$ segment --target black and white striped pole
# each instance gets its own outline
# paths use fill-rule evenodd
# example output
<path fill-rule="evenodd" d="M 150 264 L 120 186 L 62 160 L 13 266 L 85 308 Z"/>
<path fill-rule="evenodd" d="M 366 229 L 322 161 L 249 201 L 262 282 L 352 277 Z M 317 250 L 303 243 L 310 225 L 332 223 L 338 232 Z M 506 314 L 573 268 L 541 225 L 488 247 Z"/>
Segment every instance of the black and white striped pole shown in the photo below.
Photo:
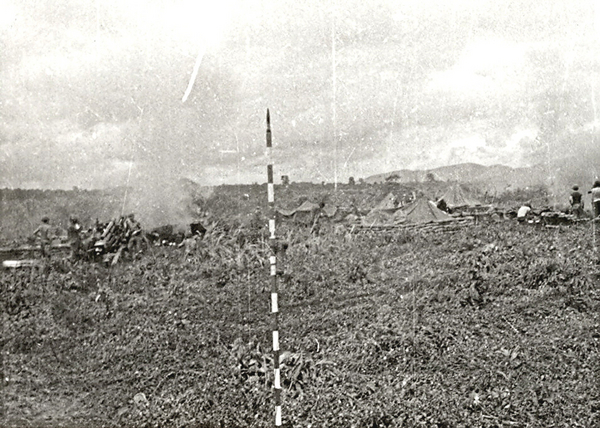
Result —
<path fill-rule="evenodd" d="M 277 257 L 278 245 L 275 234 L 275 219 L 276 215 L 274 197 L 273 166 L 272 145 L 269 110 L 267 108 L 266 121 L 267 125 L 266 134 L 267 160 L 268 159 L 267 171 L 268 179 L 267 185 L 268 193 L 269 215 L 269 239 L 271 251 L 270 260 L 271 294 L 271 308 L 272 320 L 273 350 L 274 372 L 274 390 L 275 412 L 275 426 L 281 426 L 282 414 L 281 384 L 279 358 L 280 357 L 279 336 L 279 322 L 277 266 Z"/>

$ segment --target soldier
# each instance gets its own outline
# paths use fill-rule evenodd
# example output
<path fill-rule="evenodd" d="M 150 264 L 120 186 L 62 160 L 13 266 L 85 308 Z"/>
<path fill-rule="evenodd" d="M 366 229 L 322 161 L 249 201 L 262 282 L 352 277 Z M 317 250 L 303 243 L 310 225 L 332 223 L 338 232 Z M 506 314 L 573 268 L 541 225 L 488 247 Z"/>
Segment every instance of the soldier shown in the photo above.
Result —
<path fill-rule="evenodd" d="M 592 197 L 592 204 L 593 214 L 594 218 L 600 216 L 600 180 L 596 180 L 593 185 L 592 190 L 587 193 L 591 193 Z"/>
<path fill-rule="evenodd" d="M 189 256 L 192 256 L 196 254 L 198 249 L 198 246 L 200 239 L 199 235 L 194 235 L 185 238 L 177 247 L 184 247 L 185 251 L 184 252 L 184 260 L 187 260 Z"/>
<path fill-rule="evenodd" d="M 449 208 L 445 200 L 444 199 L 440 199 L 437 204 L 437 208 L 445 212 L 449 212 Z"/>
<path fill-rule="evenodd" d="M 71 250 L 71 254 L 70 255 L 71 261 L 76 261 L 79 257 L 79 255 L 82 245 L 80 233 L 81 231 L 81 226 L 79 223 L 77 218 L 71 215 L 70 220 L 70 224 L 68 230 L 68 238 Z"/>
<path fill-rule="evenodd" d="M 141 229 L 141 227 L 140 223 L 135 220 L 135 215 L 132 213 L 127 216 L 124 221 L 125 226 L 128 232 L 133 232 L 137 230 Z"/>
<path fill-rule="evenodd" d="M 528 221 L 531 218 L 532 214 L 532 210 L 531 203 L 528 202 L 519 208 L 517 215 L 517 219 L 519 223 L 524 223 Z"/>
<path fill-rule="evenodd" d="M 579 187 L 575 184 L 572 189 L 573 191 L 570 196 L 569 199 L 570 204 L 572 213 L 578 218 L 582 216 L 583 212 L 584 204 L 582 198 L 583 195 L 579 192 Z"/>
<path fill-rule="evenodd" d="M 40 248 L 42 257 L 46 258 L 50 256 L 49 251 L 49 247 L 51 243 L 51 236 L 52 228 L 49 223 L 49 218 L 45 215 L 41 220 L 42 223 L 40 225 L 33 233 L 34 236 L 38 236 L 40 240 Z"/>

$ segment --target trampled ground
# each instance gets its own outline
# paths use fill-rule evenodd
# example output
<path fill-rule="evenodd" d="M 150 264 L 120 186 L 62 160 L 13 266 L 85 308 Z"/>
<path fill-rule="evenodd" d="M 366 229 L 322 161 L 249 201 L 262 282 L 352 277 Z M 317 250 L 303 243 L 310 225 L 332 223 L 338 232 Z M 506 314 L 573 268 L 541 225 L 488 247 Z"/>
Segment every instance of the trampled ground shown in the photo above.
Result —
<path fill-rule="evenodd" d="M 423 235 L 415 232 L 307 235 L 300 231 L 289 234 L 290 244 L 280 285 L 284 425 L 298 427 L 432 427 L 600 427 L 600 280 L 594 274 L 596 257 L 589 223 L 554 230 L 506 223 L 468 227 L 456 232 Z M 240 232 L 223 235 L 215 231 L 196 255 L 184 261 L 182 251 L 159 247 L 139 260 L 118 264 L 111 269 L 83 262 L 71 268 L 56 259 L 46 271 L 11 271 L 2 273 L 3 326 L 3 426 L 37 426 L 258 427 L 273 426 L 271 331 L 266 241 Z"/>

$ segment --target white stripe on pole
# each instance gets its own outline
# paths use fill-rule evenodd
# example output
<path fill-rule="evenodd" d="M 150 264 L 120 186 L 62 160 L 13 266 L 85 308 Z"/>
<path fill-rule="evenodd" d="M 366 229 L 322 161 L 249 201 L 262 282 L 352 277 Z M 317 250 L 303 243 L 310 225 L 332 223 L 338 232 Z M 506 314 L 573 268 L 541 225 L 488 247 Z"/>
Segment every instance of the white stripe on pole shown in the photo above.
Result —
<path fill-rule="evenodd" d="M 275 369 L 275 374 L 274 387 L 279 389 L 280 387 L 281 389 L 280 376 L 280 369 Z"/>
<path fill-rule="evenodd" d="M 268 202 L 270 203 L 274 202 L 274 184 L 272 183 L 268 183 L 267 190 L 268 188 Z"/>
<path fill-rule="evenodd" d="M 275 221 L 274 219 L 270 219 L 269 221 L 269 225 L 270 239 L 275 239 Z"/>
<path fill-rule="evenodd" d="M 273 350 L 275 351 L 279 351 L 279 335 L 277 330 L 274 330 L 273 333 Z"/>
<path fill-rule="evenodd" d="M 276 406 L 276 410 L 275 423 L 276 426 L 281 426 L 282 423 L 281 418 L 281 406 Z"/>
<path fill-rule="evenodd" d="M 277 293 L 273 293 L 271 294 L 272 308 L 272 313 L 278 312 L 278 295 Z"/>

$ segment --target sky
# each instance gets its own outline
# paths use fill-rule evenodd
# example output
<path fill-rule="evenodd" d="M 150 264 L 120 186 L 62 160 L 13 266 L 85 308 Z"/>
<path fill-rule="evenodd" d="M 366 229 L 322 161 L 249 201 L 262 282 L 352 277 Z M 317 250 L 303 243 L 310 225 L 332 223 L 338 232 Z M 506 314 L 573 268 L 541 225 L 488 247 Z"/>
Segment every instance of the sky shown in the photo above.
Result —
<path fill-rule="evenodd" d="M 160 188 L 167 193 L 175 181 L 183 177 L 205 185 L 266 182 L 265 115 L 270 108 L 276 177 L 288 174 L 291 181 L 340 182 L 398 169 L 432 168 L 464 162 L 526 166 L 594 153 L 599 134 L 600 72 L 600 1 L 592 0 L 219 0 L 0 0 L 0 188 L 103 188 L 128 185 L 140 189 Z"/>

